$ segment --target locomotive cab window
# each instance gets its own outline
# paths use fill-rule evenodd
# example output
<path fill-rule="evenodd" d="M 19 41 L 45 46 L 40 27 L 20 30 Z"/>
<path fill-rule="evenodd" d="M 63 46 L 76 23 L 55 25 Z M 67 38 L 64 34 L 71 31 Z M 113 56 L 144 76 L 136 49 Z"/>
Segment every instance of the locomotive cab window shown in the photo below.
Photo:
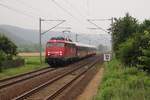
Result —
<path fill-rule="evenodd" d="M 47 47 L 64 47 L 64 43 L 47 43 Z"/>

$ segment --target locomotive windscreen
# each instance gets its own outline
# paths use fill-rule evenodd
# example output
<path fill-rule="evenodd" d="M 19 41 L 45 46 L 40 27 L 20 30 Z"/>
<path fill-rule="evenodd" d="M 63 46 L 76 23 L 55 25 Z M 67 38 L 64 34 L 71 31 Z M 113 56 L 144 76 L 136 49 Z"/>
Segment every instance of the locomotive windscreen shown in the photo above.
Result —
<path fill-rule="evenodd" d="M 47 43 L 47 47 L 64 47 L 64 43 Z"/>

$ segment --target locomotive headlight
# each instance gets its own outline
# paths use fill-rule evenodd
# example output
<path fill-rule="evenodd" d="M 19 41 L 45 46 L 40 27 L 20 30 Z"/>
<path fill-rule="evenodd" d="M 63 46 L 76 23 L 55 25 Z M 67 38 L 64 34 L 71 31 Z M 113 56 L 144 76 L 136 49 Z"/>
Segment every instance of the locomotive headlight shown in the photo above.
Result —
<path fill-rule="evenodd" d="M 62 51 L 61 52 L 60 50 L 59 55 L 62 55 Z"/>
<path fill-rule="evenodd" d="M 50 52 L 48 52 L 48 55 L 50 55 Z"/>

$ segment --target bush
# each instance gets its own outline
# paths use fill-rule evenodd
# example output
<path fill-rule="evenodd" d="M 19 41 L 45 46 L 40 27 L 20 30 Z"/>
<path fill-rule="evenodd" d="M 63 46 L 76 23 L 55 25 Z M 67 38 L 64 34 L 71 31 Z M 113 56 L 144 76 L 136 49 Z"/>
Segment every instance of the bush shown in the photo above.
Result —
<path fill-rule="evenodd" d="M 14 56 L 17 54 L 17 47 L 13 42 L 3 35 L 0 35 L 0 48 L 1 46 L 0 50 L 3 51 L 6 55 L 7 59 L 11 60 L 13 57 Z"/>
<path fill-rule="evenodd" d="M 140 44 L 141 56 L 140 54 L 138 58 L 139 62 L 138 64 L 137 62 L 137 67 L 141 68 L 142 69 L 146 70 L 150 72 L 150 62 L 149 64 L 150 60 L 150 31 L 145 31 L 141 37 L 141 46 Z"/>
<path fill-rule="evenodd" d="M 6 55 L 1 49 L 0 51 L 0 73 L 2 70 L 2 63 L 5 59 L 6 61 Z"/>
<path fill-rule="evenodd" d="M 2 63 L 2 67 L 3 69 L 15 67 L 23 66 L 25 64 L 25 60 L 21 58 L 16 58 L 18 59 L 8 60 L 4 60 Z"/>
<path fill-rule="evenodd" d="M 122 63 L 130 66 L 135 65 L 136 61 L 135 54 L 136 56 L 135 52 L 136 54 L 136 49 L 134 45 L 134 40 L 135 39 L 131 38 L 129 39 L 125 42 L 119 45 L 119 49 L 117 53 L 118 57 L 122 62 Z"/>

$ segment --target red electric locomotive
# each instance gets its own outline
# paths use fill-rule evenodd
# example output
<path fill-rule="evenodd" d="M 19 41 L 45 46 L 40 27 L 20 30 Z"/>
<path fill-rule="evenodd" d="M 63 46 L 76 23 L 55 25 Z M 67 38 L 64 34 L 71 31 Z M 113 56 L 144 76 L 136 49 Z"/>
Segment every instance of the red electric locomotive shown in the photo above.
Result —
<path fill-rule="evenodd" d="M 55 65 L 59 63 L 63 63 L 67 61 L 69 61 L 75 58 L 76 56 L 76 45 L 70 40 L 69 40 L 62 38 L 53 38 L 47 42 L 46 49 L 46 59 L 45 59 L 48 64 L 51 65 Z"/>
<path fill-rule="evenodd" d="M 75 59 L 79 59 L 83 58 L 87 56 L 90 56 L 96 54 L 96 47 L 88 45 L 86 45 L 78 43 L 73 42 L 69 39 L 67 39 L 60 37 L 56 37 L 58 38 L 52 38 L 47 42 L 46 49 L 46 55 L 45 60 L 48 64 L 53 66 L 54 65 L 67 62 L 73 61 Z"/>

